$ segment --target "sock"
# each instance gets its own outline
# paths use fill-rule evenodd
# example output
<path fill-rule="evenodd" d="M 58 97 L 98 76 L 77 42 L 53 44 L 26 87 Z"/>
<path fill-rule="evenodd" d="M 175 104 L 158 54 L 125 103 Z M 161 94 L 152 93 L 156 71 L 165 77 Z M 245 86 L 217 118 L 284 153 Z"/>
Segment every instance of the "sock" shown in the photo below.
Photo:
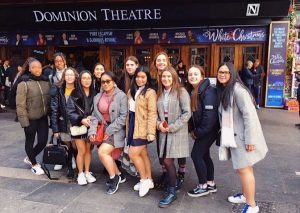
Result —
<path fill-rule="evenodd" d="M 165 174 L 167 171 L 165 167 L 166 166 L 162 166 L 162 169 Z"/>
<path fill-rule="evenodd" d="M 117 173 L 118 176 L 122 175 L 121 174 L 121 172 Z"/>
<path fill-rule="evenodd" d="M 186 169 L 185 165 L 179 165 L 178 173 L 185 173 L 185 169 Z"/>
<path fill-rule="evenodd" d="M 204 189 L 207 188 L 207 184 L 206 183 L 204 184 L 200 184 L 198 185 L 202 188 L 200 189 Z"/>
<path fill-rule="evenodd" d="M 211 186 L 215 186 L 215 182 L 213 181 L 207 181 L 207 184 Z"/>
<path fill-rule="evenodd" d="M 114 175 L 109 177 L 111 178 L 109 179 L 112 179 L 116 176 Z"/>

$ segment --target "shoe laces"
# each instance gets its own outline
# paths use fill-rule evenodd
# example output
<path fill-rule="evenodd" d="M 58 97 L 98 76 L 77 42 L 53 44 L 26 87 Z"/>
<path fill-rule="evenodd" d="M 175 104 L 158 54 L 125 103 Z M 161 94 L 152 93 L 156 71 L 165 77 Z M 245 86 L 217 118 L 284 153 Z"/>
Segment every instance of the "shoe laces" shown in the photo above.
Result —
<path fill-rule="evenodd" d="M 235 198 L 238 198 L 236 197 L 241 198 L 243 194 L 242 193 L 238 193 L 232 196 Z"/>
<path fill-rule="evenodd" d="M 247 211 L 250 206 L 249 204 L 245 204 L 242 210 L 242 213 L 246 213 Z"/>

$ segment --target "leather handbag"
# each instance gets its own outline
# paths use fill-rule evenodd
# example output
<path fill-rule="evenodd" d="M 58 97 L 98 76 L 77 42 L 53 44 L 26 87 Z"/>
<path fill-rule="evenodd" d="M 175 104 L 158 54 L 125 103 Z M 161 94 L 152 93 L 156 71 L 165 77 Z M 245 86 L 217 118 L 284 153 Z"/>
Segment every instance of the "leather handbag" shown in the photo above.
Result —
<path fill-rule="evenodd" d="M 70 131 L 72 136 L 76 136 L 83 135 L 87 133 L 87 127 L 84 125 L 80 125 L 82 126 L 74 126 L 70 127 Z"/>
<path fill-rule="evenodd" d="M 94 145 L 98 145 L 103 142 L 103 140 L 105 132 L 105 123 L 103 122 L 99 122 L 97 128 L 95 141 L 94 142 L 90 142 Z"/>
<path fill-rule="evenodd" d="M 57 144 L 54 144 L 53 141 L 54 136 L 52 134 L 49 144 L 44 148 L 43 161 L 44 164 L 59 165 L 65 165 L 67 164 L 68 152 L 68 148 L 66 145 L 62 145 L 59 139 L 57 139 Z"/>

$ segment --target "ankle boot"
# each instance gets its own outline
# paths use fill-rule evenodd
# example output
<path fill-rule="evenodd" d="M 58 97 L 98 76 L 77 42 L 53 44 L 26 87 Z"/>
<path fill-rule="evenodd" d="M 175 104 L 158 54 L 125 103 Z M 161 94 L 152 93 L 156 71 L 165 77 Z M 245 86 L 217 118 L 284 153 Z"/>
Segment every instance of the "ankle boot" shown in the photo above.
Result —
<path fill-rule="evenodd" d="M 170 206 L 172 202 L 176 200 L 177 198 L 176 191 L 176 187 L 169 187 L 168 189 L 168 193 L 166 193 L 166 194 L 162 200 L 161 199 L 158 206 L 162 208 L 164 208 Z"/>

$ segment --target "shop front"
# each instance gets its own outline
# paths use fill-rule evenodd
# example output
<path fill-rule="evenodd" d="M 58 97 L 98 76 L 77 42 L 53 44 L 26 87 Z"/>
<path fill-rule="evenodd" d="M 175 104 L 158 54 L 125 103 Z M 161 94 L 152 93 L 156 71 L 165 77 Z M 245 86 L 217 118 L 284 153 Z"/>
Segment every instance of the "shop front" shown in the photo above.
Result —
<path fill-rule="evenodd" d="M 185 1 L 163 2 L 142 3 L 137 1 L 116 2 L 109 4 L 107 2 L 78 4 L 50 4 L 42 5 L 38 4 L 17 6 L 0 6 L 0 58 L 9 58 L 16 54 L 23 58 L 34 55 L 44 62 L 51 58 L 54 52 L 60 51 L 66 54 L 70 65 L 78 64 L 90 70 L 96 62 L 100 61 L 110 70 L 117 71 L 124 68 L 125 58 L 130 55 L 136 55 L 141 64 L 149 66 L 157 52 L 164 51 L 168 53 L 171 62 L 175 67 L 180 59 L 188 66 L 192 64 L 197 64 L 203 67 L 208 77 L 215 77 L 217 68 L 220 63 L 227 61 L 233 62 L 237 70 L 241 70 L 247 60 L 261 59 L 263 66 L 267 65 L 269 38 L 269 27 L 272 21 L 281 20 L 288 15 L 289 0 L 278 0 L 274 1 L 262 0 L 255 3 L 231 0 L 231 1 Z M 15 17 L 9 21 L 8 17 Z"/>

